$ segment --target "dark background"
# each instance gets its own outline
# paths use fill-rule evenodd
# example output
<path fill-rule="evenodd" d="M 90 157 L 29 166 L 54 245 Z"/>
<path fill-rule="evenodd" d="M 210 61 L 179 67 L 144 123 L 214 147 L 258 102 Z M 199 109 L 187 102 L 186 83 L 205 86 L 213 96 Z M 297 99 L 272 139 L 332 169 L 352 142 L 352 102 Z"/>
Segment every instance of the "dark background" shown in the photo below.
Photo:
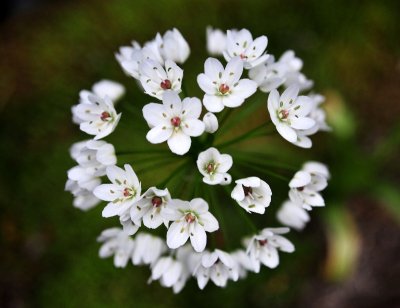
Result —
<path fill-rule="evenodd" d="M 0 32 L 0 162 L 1 173 L 0 184 L 1 206 L 0 307 L 78 307 L 107 307 L 111 306 L 154 307 L 203 306 L 220 307 L 400 307 L 400 268 L 398 258 L 400 251 L 399 143 L 400 139 L 400 1 L 281 1 L 197 1 L 170 0 L 166 1 L 125 0 L 103 1 L 2 1 Z M 194 81 L 205 58 L 205 28 L 208 24 L 222 29 L 247 28 L 256 36 L 264 34 L 269 38 L 268 52 L 278 55 L 290 48 L 305 61 L 304 73 L 316 82 L 315 90 L 327 96 L 326 108 L 333 132 L 312 137 L 316 146 L 310 151 L 290 149 L 305 158 L 322 160 L 330 166 L 332 179 L 325 195 L 327 207 L 312 212 L 312 221 L 304 232 L 289 235 L 297 249 L 295 254 L 282 256 L 282 265 L 275 271 L 264 269 L 260 275 L 250 274 L 248 278 L 222 289 L 211 286 L 200 292 L 193 280 L 178 296 L 154 283 L 147 285 L 148 269 L 130 266 L 123 270 L 113 268 L 112 261 L 97 258 L 98 244 L 94 241 L 100 230 L 116 224 L 100 217 L 101 207 L 85 213 L 73 208 L 71 195 L 63 191 L 67 171 L 74 164 L 68 155 L 68 146 L 84 137 L 71 122 L 70 106 L 76 103 L 79 90 L 90 87 L 97 80 L 107 78 L 122 82 L 128 89 L 127 101 L 143 100 L 133 81 L 123 74 L 113 56 L 120 46 L 128 44 L 132 39 L 143 42 L 173 27 L 178 27 L 191 46 L 192 53 L 185 67 L 185 79 L 192 80 L 188 87 L 197 95 L 201 94 Z"/>

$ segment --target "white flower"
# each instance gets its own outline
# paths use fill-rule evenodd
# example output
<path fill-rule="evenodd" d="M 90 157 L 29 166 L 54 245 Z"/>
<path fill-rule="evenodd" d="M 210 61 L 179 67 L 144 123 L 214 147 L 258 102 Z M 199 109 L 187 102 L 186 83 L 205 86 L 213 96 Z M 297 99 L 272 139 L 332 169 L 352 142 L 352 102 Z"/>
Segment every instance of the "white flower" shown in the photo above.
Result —
<path fill-rule="evenodd" d="M 223 54 L 227 62 L 228 61 L 235 57 L 240 57 L 240 58 L 244 64 L 244 68 L 249 69 L 258 65 L 264 62 L 268 59 L 269 55 L 265 54 L 265 52 L 268 42 L 267 36 L 261 36 L 257 38 L 253 41 L 252 35 L 247 29 L 243 29 L 239 31 L 227 31 L 227 47 Z"/>
<path fill-rule="evenodd" d="M 226 172 L 231 168 L 233 163 L 232 156 L 228 154 L 222 154 L 215 148 L 211 147 L 205 151 L 201 152 L 198 157 L 197 162 L 197 166 L 200 172 L 203 176 L 203 182 L 212 185 L 218 185 L 216 184 L 226 185 L 230 184 L 231 180 L 231 176 Z"/>
<path fill-rule="evenodd" d="M 109 217 L 123 214 L 125 212 L 140 198 L 141 190 L 141 185 L 135 173 L 130 165 L 126 164 L 124 166 L 125 170 L 115 166 L 109 166 L 106 170 L 107 176 L 111 182 L 111 184 L 103 184 L 95 188 L 94 192 L 95 196 L 104 201 L 109 201 L 108 205 L 104 209 L 102 213 L 103 217 Z"/>
<path fill-rule="evenodd" d="M 158 237 L 145 233 L 138 233 L 135 238 L 135 245 L 134 250 L 132 256 L 132 263 L 135 265 L 150 264 L 154 264 L 167 249 L 165 241 Z"/>
<path fill-rule="evenodd" d="M 210 55 L 217 56 L 223 55 L 223 53 L 226 49 L 227 43 L 227 38 L 226 33 L 225 33 L 219 29 L 213 29 L 212 27 L 208 26 L 206 30 L 207 48 L 207 50 Z"/>
<path fill-rule="evenodd" d="M 93 192 L 87 189 L 80 187 L 77 181 L 72 180 L 68 179 L 65 186 L 65 190 L 71 192 L 74 197 L 73 204 L 73 206 L 80 209 L 84 211 L 88 210 L 96 206 L 100 201 L 98 198 L 93 195 Z M 96 185 L 97 187 L 100 183 L 100 179 L 96 179 L 95 187 Z"/>
<path fill-rule="evenodd" d="M 326 165 L 319 162 L 314 161 L 311 161 L 307 162 L 303 165 L 302 170 L 310 173 L 311 174 L 316 173 L 314 174 L 318 174 L 328 179 L 330 178 L 330 173 L 327 166 Z"/>
<path fill-rule="evenodd" d="M 259 65 L 249 70 L 249 77 L 253 80 L 258 84 L 260 90 L 267 93 L 274 89 L 276 89 L 284 83 L 285 79 L 281 70 L 281 66 L 279 63 L 275 62 L 275 58 L 272 56 L 270 56 L 265 63 Z"/>
<path fill-rule="evenodd" d="M 111 228 L 103 231 L 97 240 L 103 243 L 99 251 L 100 258 L 106 258 L 114 255 L 114 265 L 117 267 L 126 267 L 126 266 L 134 248 L 134 242 L 129 236 L 129 235 L 122 230 L 118 228 Z"/>
<path fill-rule="evenodd" d="M 295 143 L 298 139 L 298 130 L 303 130 L 311 128 L 316 122 L 308 116 L 311 110 L 312 106 L 311 100 L 306 96 L 298 96 L 299 88 L 296 86 L 291 86 L 284 91 L 281 96 L 279 94 L 277 90 L 272 90 L 269 95 L 268 100 L 268 109 L 271 119 L 281 136 L 290 142 Z"/>
<path fill-rule="evenodd" d="M 249 79 L 240 79 L 243 71 L 243 63 L 238 56 L 230 60 L 224 69 L 223 65 L 217 59 L 209 58 L 205 61 L 204 67 L 205 73 L 199 74 L 197 78 L 197 81 L 200 87 L 205 93 L 203 100 L 203 103 L 206 109 L 211 112 L 220 112 L 226 107 L 234 108 L 235 107 L 239 107 L 249 97 L 257 91 L 257 84 L 253 81 Z"/>
<path fill-rule="evenodd" d="M 154 280 L 159 280 L 161 285 L 165 287 L 173 287 L 179 280 L 184 271 L 182 263 L 176 260 L 169 256 L 161 258 L 152 265 L 151 268 L 152 274 L 149 282 L 152 282 Z"/>
<path fill-rule="evenodd" d="M 96 136 L 93 138 L 97 140 L 107 136 L 114 131 L 121 117 L 121 113 L 117 114 L 112 101 L 108 96 L 102 98 L 98 96 L 89 94 L 77 105 L 73 108 L 73 112 L 76 119 L 80 124 L 80 129 L 88 134 Z"/>
<path fill-rule="evenodd" d="M 195 198 L 189 202 L 176 199 L 174 199 L 170 207 L 166 208 L 164 212 L 164 217 L 174 222 L 170 226 L 167 233 L 167 244 L 169 248 L 174 249 L 179 247 L 185 244 L 189 238 L 195 251 L 200 252 L 204 250 L 207 242 L 206 232 L 213 232 L 218 230 L 219 226 L 218 222 L 214 216 L 208 211 L 208 205 L 206 201 L 200 198 Z"/>
<path fill-rule="evenodd" d="M 310 221 L 310 217 L 307 211 L 300 205 L 287 200 L 281 206 L 277 213 L 277 217 L 278 221 L 284 225 L 295 229 L 299 231 L 300 230 L 304 229 L 305 225 Z"/>
<path fill-rule="evenodd" d="M 238 202 L 238 204 L 248 212 L 253 212 L 261 214 L 265 213 L 265 208 L 269 206 L 271 201 L 272 192 L 268 184 L 264 181 L 257 177 L 247 177 L 249 178 L 240 179 L 235 181 L 236 185 L 232 191 L 231 197 Z"/>
<path fill-rule="evenodd" d="M 104 141 L 88 140 L 83 142 L 74 143 L 70 149 L 71 157 L 76 160 L 78 164 L 82 167 L 86 169 L 86 172 L 95 176 L 101 176 L 105 175 L 106 166 L 115 165 L 117 161 L 114 146 Z"/>
<path fill-rule="evenodd" d="M 140 200 L 133 205 L 130 210 L 130 216 L 133 221 L 140 224 L 140 221 L 143 220 L 143 223 L 146 227 L 154 229 L 158 227 L 163 223 L 167 225 L 169 220 L 165 220 L 162 215 L 164 210 L 168 205 L 171 200 L 171 197 L 168 189 L 160 190 L 155 187 L 151 187 L 144 193 Z"/>
<path fill-rule="evenodd" d="M 219 126 L 217 117 L 213 114 L 213 113 L 209 112 L 205 114 L 203 118 L 203 122 L 205 125 L 205 132 L 209 133 L 213 133 L 217 131 Z"/>
<path fill-rule="evenodd" d="M 117 101 L 125 94 L 125 87 L 121 84 L 114 81 L 108 80 L 101 80 L 93 85 L 92 90 L 94 94 L 98 96 L 103 98 L 107 96 L 115 103 Z"/>
<path fill-rule="evenodd" d="M 310 173 L 302 170 L 297 172 L 289 183 L 289 187 L 291 188 L 289 192 L 289 197 L 292 202 L 299 204 L 305 209 L 310 210 L 315 206 L 325 206 L 324 200 L 319 192 L 326 188 L 327 184 L 327 179 L 323 175 L 315 173 Z"/>
<path fill-rule="evenodd" d="M 193 251 L 192 245 L 186 245 L 179 247 L 176 251 L 176 260 L 182 264 L 182 271 L 177 281 L 173 286 L 173 290 L 175 294 L 179 293 L 183 288 L 190 277 L 191 277 L 194 270 L 201 258 L 201 253 L 197 253 Z"/>
<path fill-rule="evenodd" d="M 69 169 L 67 173 L 68 179 L 74 182 L 81 188 L 85 189 L 89 191 L 93 191 L 100 183 L 100 179 L 92 173 L 88 172 L 87 169 L 80 166 L 76 166 L 70 169 Z"/>
<path fill-rule="evenodd" d="M 172 152 L 179 155 L 183 155 L 189 151 L 191 144 L 191 137 L 196 137 L 201 135 L 204 131 L 205 124 L 198 119 L 201 113 L 201 103 L 199 99 L 195 98 L 185 98 L 182 102 L 177 93 L 172 91 L 168 91 L 163 94 L 162 100 L 162 104 L 151 103 L 144 106 L 143 111 L 143 115 L 149 126 L 152 129 L 148 132 L 146 137 L 148 141 L 154 144 L 161 143 L 167 141 L 168 145 Z"/>
<path fill-rule="evenodd" d="M 285 87 L 289 87 L 295 84 L 301 90 L 305 90 L 311 88 L 313 84 L 313 81 L 306 78 L 306 76 L 299 71 L 303 68 L 303 63 L 301 59 L 296 57 L 294 52 L 292 50 L 288 50 L 279 58 L 278 62 L 280 67 L 279 70 L 282 76 L 284 77 L 285 81 L 284 83 Z"/>
<path fill-rule="evenodd" d="M 254 271 L 253 265 L 251 260 L 248 254 L 244 250 L 240 249 L 232 253 L 231 252 L 231 257 L 235 260 L 236 266 L 236 270 L 239 274 L 239 278 L 245 278 L 247 275 L 247 271 Z"/>
<path fill-rule="evenodd" d="M 202 256 L 201 262 L 198 266 L 194 271 L 193 275 L 197 278 L 199 288 L 203 290 L 210 278 L 214 283 L 214 284 L 220 287 L 225 287 L 229 278 L 234 281 L 238 281 L 239 275 L 238 268 L 235 260 L 227 253 L 219 249 L 215 249 L 212 253 L 205 251 Z"/>
<path fill-rule="evenodd" d="M 260 234 L 254 236 L 250 239 L 246 240 L 247 246 L 247 253 L 249 256 L 253 266 L 254 271 L 257 273 L 260 271 L 260 263 L 270 268 L 274 268 L 278 266 L 279 260 L 278 250 L 290 253 L 294 251 L 294 247 L 292 243 L 284 237 L 280 235 L 289 232 L 289 228 L 267 228 L 262 230 Z"/>
<path fill-rule="evenodd" d="M 183 37 L 181 33 L 175 28 L 172 30 L 170 30 L 165 33 L 162 38 L 162 43 L 160 47 L 161 54 L 165 60 L 171 60 L 177 63 L 181 64 L 185 62 L 188 57 L 190 53 L 190 49 L 188 43 Z"/>
<path fill-rule="evenodd" d="M 176 65 L 173 61 L 169 60 L 165 60 L 165 68 L 159 63 L 151 59 L 147 59 L 142 62 L 139 67 L 140 81 L 144 89 L 146 94 L 157 98 L 161 100 L 164 92 L 170 90 L 180 93 L 181 91 L 181 86 L 183 75 L 183 70 Z"/>
<path fill-rule="evenodd" d="M 141 225 L 137 222 L 132 221 L 130 214 L 130 210 L 129 208 L 119 215 L 119 219 L 124 231 L 125 232 L 130 235 L 131 235 L 135 234 L 138 230 L 140 226 Z"/>

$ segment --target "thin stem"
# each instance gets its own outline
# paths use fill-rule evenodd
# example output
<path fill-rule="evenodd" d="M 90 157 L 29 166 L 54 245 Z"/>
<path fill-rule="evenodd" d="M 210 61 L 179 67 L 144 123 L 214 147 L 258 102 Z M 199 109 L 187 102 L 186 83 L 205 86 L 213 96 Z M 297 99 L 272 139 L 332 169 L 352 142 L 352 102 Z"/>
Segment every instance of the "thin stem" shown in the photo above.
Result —
<path fill-rule="evenodd" d="M 260 129 L 266 128 L 268 124 L 272 123 L 270 122 L 266 122 L 268 123 L 264 123 L 250 130 L 243 134 L 224 143 L 218 145 L 215 147 L 221 148 L 226 147 L 233 144 L 240 142 L 251 137 L 255 137 Z"/>
<path fill-rule="evenodd" d="M 122 151 L 118 151 L 117 150 L 116 155 L 125 155 L 142 154 L 147 154 L 145 155 L 154 154 L 162 154 L 171 153 L 171 152 L 167 150 L 163 150 L 159 149 L 160 150 L 155 149 L 151 148 L 153 149 L 143 150 L 136 150 L 132 151 L 128 150 Z"/>
<path fill-rule="evenodd" d="M 142 168 L 137 171 L 137 173 L 143 173 L 143 174 L 147 173 L 147 172 L 152 170 L 157 169 L 175 161 L 175 159 L 171 159 L 167 160 L 164 160 L 158 163 L 150 165 L 150 166 Z"/>
<path fill-rule="evenodd" d="M 286 177 L 274 172 L 270 171 L 266 169 L 263 169 L 264 166 L 261 165 L 256 163 L 250 163 L 246 161 L 240 159 L 236 161 L 238 164 L 248 168 L 267 174 L 284 181 L 289 183 L 289 179 Z"/>
<path fill-rule="evenodd" d="M 229 237 L 225 221 L 224 216 L 221 211 L 221 210 L 217 201 L 216 193 L 215 193 L 214 189 L 211 189 L 211 195 L 210 193 L 211 199 L 211 204 L 213 205 L 213 209 L 214 209 L 219 219 L 221 227 L 220 227 L 219 231 L 220 231 L 222 236 L 222 240 L 225 245 L 226 242 L 227 247 L 230 248 Z"/>
<path fill-rule="evenodd" d="M 221 115 L 221 120 L 219 122 L 219 128 L 221 129 L 226 121 L 229 117 L 230 113 L 231 114 L 233 110 L 234 109 L 230 108 L 229 109 L 228 108 L 222 116 Z M 215 132 L 218 133 L 218 132 L 219 131 Z"/>
<path fill-rule="evenodd" d="M 185 168 L 185 166 L 191 161 L 184 161 L 184 163 L 183 163 L 179 166 L 173 171 L 171 173 L 163 182 L 159 183 L 156 187 L 165 187 L 168 182 L 172 180 L 175 177 L 181 173 Z"/>
<path fill-rule="evenodd" d="M 236 151 L 234 150 L 230 153 L 236 157 L 241 157 L 239 158 L 243 160 L 246 158 L 250 158 L 252 162 L 256 161 L 255 162 L 264 166 L 269 167 L 274 167 L 294 171 L 298 170 L 298 168 L 292 165 L 284 163 L 277 161 L 270 160 L 270 159 L 266 160 L 265 158 L 268 158 L 268 154 L 261 153 L 250 151 Z M 263 156 L 263 158 L 261 157 L 259 156 Z"/>

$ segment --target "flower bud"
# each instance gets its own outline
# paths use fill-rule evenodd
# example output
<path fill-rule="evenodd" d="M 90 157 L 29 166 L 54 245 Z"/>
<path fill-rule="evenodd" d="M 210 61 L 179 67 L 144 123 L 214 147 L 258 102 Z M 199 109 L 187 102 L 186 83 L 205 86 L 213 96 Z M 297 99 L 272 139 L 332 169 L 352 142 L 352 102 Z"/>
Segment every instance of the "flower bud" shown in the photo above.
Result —
<path fill-rule="evenodd" d="M 213 113 L 209 112 L 205 114 L 203 118 L 203 121 L 205 125 L 205 131 L 209 133 L 213 133 L 217 131 L 219 126 L 218 127 L 218 122 L 217 118 Z"/>
<path fill-rule="evenodd" d="M 188 57 L 190 53 L 190 49 L 188 44 L 186 40 L 184 39 L 182 35 L 175 27 L 172 31 L 170 30 L 165 33 L 162 39 L 163 42 L 161 48 L 161 54 L 166 61 L 168 59 L 181 64 L 185 62 Z"/>
<path fill-rule="evenodd" d="M 223 54 L 223 52 L 226 48 L 226 34 L 220 30 L 218 29 L 214 29 L 211 27 L 207 27 L 207 33 L 206 31 L 207 39 L 207 50 L 210 55 L 219 56 Z"/>
<path fill-rule="evenodd" d="M 114 103 L 118 100 L 125 94 L 125 90 L 124 86 L 116 82 L 109 80 L 101 80 L 93 85 L 92 89 L 94 94 L 98 96 L 103 97 L 108 96 Z"/>

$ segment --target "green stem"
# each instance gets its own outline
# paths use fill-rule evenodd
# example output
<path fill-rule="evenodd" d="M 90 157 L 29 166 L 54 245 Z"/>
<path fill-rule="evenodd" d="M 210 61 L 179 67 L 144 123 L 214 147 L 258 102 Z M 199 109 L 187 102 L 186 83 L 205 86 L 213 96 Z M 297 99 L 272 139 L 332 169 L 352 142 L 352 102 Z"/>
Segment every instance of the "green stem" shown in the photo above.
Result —
<path fill-rule="evenodd" d="M 286 181 L 284 182 L 289 182 L 289 179 L 286 177 L 274 172 L 270 171 L 266 169 L 262 169 L 265 167 L 261 165 L 256 163 L 251 163 L 240 159 L 236 161 L 238 164 L 248 168 L 250 168 L 256 171 L 263 173 L 267 175 L 270 175 L 281 180 Z"/>
<path fill-rule="evenodd" d="M 171 173 L 163 182 L 159 183 L 156 187 L 165 187 L 168 182 L 172 180 L 175 177 L 181 173 L 185 168 L 188 163 L 190 163 L 190 161 L 184 161 L 184 163 L 183 163 L 179 166 L 173 171 Z"/>
<path fill-rule="evenodd" d="M 257 136 L 257 134 L 259 130 L 268 127 L 266 126 L 272 122 L 266 122 L 268 123 L 264 123 L 254 128 L 239 136 L 228 141 L 223 143 L 216 146 L 218 148 L 223 148 L 242 141 L 248 139 L 248 138 Z"/>
<path fill-rule="evenodd" d="M 124 151 L 118 151 L 117 150 L 116 155 L 126 155 L 143 154 L 147 154 L 145 155 L 154 154 L 162 154 L 171 153 L 170 151 L 166 150 L 149 149 L 147 150 L 136 150 L 132 151 L 128 150 Z"/>
<path fill-rule="evenodd" d="M 214 190 L 215 189 L 211 189 L 211 195 L 210 193 L 211 199 L 211 204 L 212 204 L 216 214 L 218 216 L 220 224 L 220 227 L 218 231 L 220 231 L 222 235 L 222 239 L 224 245 L 225 243 L 228 248 L 230 248 L 229 236 L 228 234 L 226 225 L 223 213 L 222 213 L 217 200 L 216 194 Z"/>
<path fill-rule="evenodd" d="M 288 164 L 277 161 L 275 161 L 268 159 L 268 155 L 267 154 L 249 151 L 250 152 L 244 151 L 236 151 L 234 150 L 230 152 L 233 156 L 243 160 L 247 158 L 253 162 L 255 162 L 266 167 L 274 167 L 294 171 L 298 170 L 298 167 Z"/>

